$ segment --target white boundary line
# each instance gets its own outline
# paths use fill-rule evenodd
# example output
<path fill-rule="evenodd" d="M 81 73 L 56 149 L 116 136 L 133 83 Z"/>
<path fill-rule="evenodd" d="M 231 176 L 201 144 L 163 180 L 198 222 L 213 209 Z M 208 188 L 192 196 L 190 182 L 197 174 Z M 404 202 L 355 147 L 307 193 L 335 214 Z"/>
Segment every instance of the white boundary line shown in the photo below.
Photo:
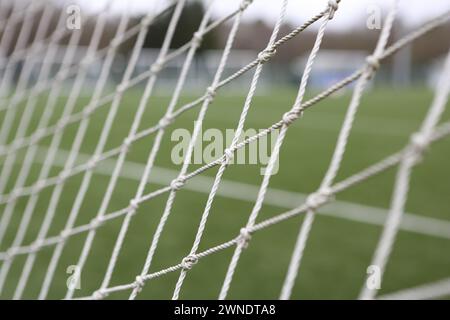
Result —
<path fill-rule="evenodd" d="M 337 200 L 321 208 L 318 213 L 322 215 L 363 223 L 374 225 L 383 226 L 387 215 L 387 209 L 380 208 L 349 202 Z M 402 221 L 401 226 L 402 230 L 415 233 L 439 238 L 450 239 L 450 221 L 428 217 L 424 217 L 416 214 L 406 213 Z M 250 202 L 254 202 L 258 192 L 258 186 L 245 183 L 228 180 L 224 180 L 217 194 L 223 197 Z M 272 188 L 269 188 L 265 201 L 265 204 L 281 208 L 290 209 L 294 208 L 302 204 L 306 198 L 306 194 Z M 155 167 L 149 182 L 160 185 L 168 185 L 177 176 L 177 171 L 160 167 Z M 202 193 L 209 193 L 211 187 L 213 183 L 213 178 L 205 176 L 197 176 L 183 187 L 187 190 Z M 144 168 L 144 164 L 128 161 L 124 165 L 120 178 L 135 180 L 141 179 Z M 99 164 L 96 168 L 94 173 L 102 175 L 110 175 L 114 165 L 114 159 L 107 159 Z M 63 167 L 68 156 L 68 151 L 59 149 L 54 165 Z M 36 161 L 40 162 L 44 161 L 47 148 L 40 147 L 36 157 Z M 77 160 L 84 163 L 90 159 L 90 155 L 80 153 Z"/>
<path fill-rule="evenodd" d="M 439 281 L 412 288 L 402 290 L 392 293 L 383 295 L 377 299 L 385 300 L 422 300 L 442 298 L 450 296 L 450 277 Z"/>

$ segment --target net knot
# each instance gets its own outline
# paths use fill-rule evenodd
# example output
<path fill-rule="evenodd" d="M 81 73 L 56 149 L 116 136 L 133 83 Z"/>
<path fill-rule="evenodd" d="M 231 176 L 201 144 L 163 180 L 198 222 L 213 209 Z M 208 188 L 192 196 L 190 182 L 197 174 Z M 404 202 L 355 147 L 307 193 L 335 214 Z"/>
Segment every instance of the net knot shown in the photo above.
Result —
<path fill-rule="evenodd" d="M 94 109 L 93 105 L 88 105 L 87 107 L 83 109 L 82 114 L 84 118 L 88 118 L 90 116 Z"/>
<path fill-rule="evenodd" d="M 203 40 L 203 35 L 202 33 L 197 31 L 193 34 L 192 43 L 194 46 L 199 47 L 201 44 Z"/>
<path fill-rule="evenodd" d="M 137 276 L 136 276 L 134 284 L 135 289 L 138 289 L 136 290 L 141 291 L 143 287 L 145 284 L 145 280 L 143 276 L 139 275 Z"/>
<path fill-rule="evenodd" d="M 134 198 L 135 199 L 131 199 L 129 203 L 129 209 L 135 211 L 139 208 L 139 203 L 138 199 Z"/>
<path fill-rule="evenodd" d="M 56 128 L 59 130 L 61 130 L 65 128 L 68 124 L 68 120 L 65 118 L 62 119 L 56 124 Z"/>
<path fill-rule="evenodd" d="M 33 191 L 34 192 L 39 192 L 45 188 L 46 184 L 45 180 L 39 180 L 39 182 L 38 180 L 34 186 Z"/>
<path fill-rule="evenodd" d="M 429 145 L 430 141 L 429 137 L 422 133 L 416 133 L 411 136 L 410 141 L 410 149 L 412 161 L 416 162 L 421 160 L 422 155 Z"/>
<path fill-rule="evenodd" d="M 329 15 L 328 17 L 330 20 L 334 18 L 335 12 L 338 10 L 339 6 L 339 1 L 335 0 L 330 0 L 328 1 Z"/>
<path fill-rule="evenodd" d="M 168 126 L 172 123 L 174 119 L 170 116 L 167 115 L 163 117 L 159 120 L 159 126 L 162 128 L 164 128 Z"/>
<path fill-rule="evenodd" d="M 43 245 L 44 241 L 42 239 L 38 239 L 34 241 L 31 247 L 31 251 L 35 253 L 40 250 Z"/>
<path fill-rule="evenodd" d="M 185 182 L 185 177 L 183 176 L 181 176 L 175 179 L 171 182 L 170 186 L 172 190 L 177 191 L 181 189 L 184 186 Z"/>
<path fill-rule="evenodd" d="M 328 201 L 332 195 L 332 191 L 328 188 L 322 188 L 316 192 L 309 195 L 306 200 L 306 203 L 309 209 L 313 209 L 314 210 L 328 202 Z"/>
<path fill-rule="evenodd" d="M 272 47 L 268 48 L 267 48 L 259 53 L 258 55 L 258 59 L 259 63 L 265 63 L 269 61 L 276 53 L 276 49 Z"/>
<path fill-rule="evenodd" d="M 6 252 L 5 260 L 9 260 L 13 257 L 18 254 L 18 248 L 16 247 L 12 247 L 14 248 L 9 248 Z"/>
<path fill-rule="evenodd" d="M 102 289 L 95 291 L 93 294 L 93 299 L 97 300 L 101 300 L 105 298 L 106 296 L 107 298 L 107 293 L 103 290 Z"/>
<path fill-rule="evenodd" d="M 122 42 L 121 39 L 116 37 L 117 38 L 112 39 L 110 43 L 110 50 L 115 50 L 120 46 Z"/>
<path fill-rule="evenodd" d="M 206 94 L 206 98 L 208 101 L 212 101 L 215 98 L 216 94 L 216 88 L 215 88 L 211 86 L 207 88 Z"/>
<path fill-rule="evenodd" d="M 227 165 L 228 164 L 229 164 L 231 160 L 232 160 L 234 156 L 234 151 L 230 148 L 228 148 L 224 150 L 223 160 L 223 164 Z"/>
<path fill-rule="evenodd" d="M 149 26 L 153 21 L 154 19 L 153 15 L 146 15 L 146 16 L 142 18 L 141 23 L 141 27 L 145 28 Z"/>
<path fill-rule="evenodd" d="M 240 6 L 240 10 L 242 11 L 246 10 L 249 5 L 254 1 L 252 0 L 243 0 Z"/>
<path fill-rule="evenodd" d="M 64 229 L 64 230 L 60 232 L 60 236 L 63 240 L 67 240 L 65 239 L 69 238 L 70 234 L 70 231 L 66 229 Z"/>
<path fill-rule="evenodd" d="M 90 227 L 93 229 L 95 229 L 99 227 L 103 224 L 104 221 L 102 217 L 98 216 L 100 217 L 96 217 L 92 219 L 90 223 Z"/>
<path fill-rule="evenodd" d="M 240 233 L 237 244 L 243 248 L 247 248 L 250 240 L 251 240 L 251 234 L 248 228 L 242 228 L 240 229 Z"/>
<path fill-rule="evenodd" d="M 123 83 L 119 84 L 116 88 L 116 92 L 119 93 L 124 93 L 127 89 L 128 84 L 126 83 Z"/>
<path fill-rule="evenodd" d="M 13 200 L 14 200 L 20 197 L 22 193 L 23 193 L 22 188 L 18 188 L 14 190 L 13 190 L 10 195 L 10 199 Z"/>
<path fill-rule="evenodd" d="M 283 123 L 287 126 L 291 125 L 294 121 L 295 121 L 301 116 L 301 112 L 298 112 L 294 110 L 292 110 L 285 113 L 282 118 Z"/>
<path fill-rule="evenodd" d="M 181 265 L 184 271 L 185 270 L 191 270 L 194 265 L 198 262 L 198 258 L 194 255 L 190 255 L 182 259 Z"/>
<path fill-rule="evenodd" d="M 65 181 L 69 176 L 69 172 L 65 171 L 67 170 L 62 170 L 58 175 L 58 183 L 61 183 Z"/>
<path fill-rule="evenodd" d="M 90 160 L 88 164 L 89 169 L 91 169 L 95 168 L 100 160 L 99 156 L 98 155 L 94 155 Z"/>
<path fill-rule="evenodd" d="M 379 69 L 380 67 L 380 62 L 378 57 L 371 55 L 366 58 L 366 62 L 371 71 L 373 72 Z"/>
<path fill-rule="evenodd" d="M 123 151 L 127 152 L 129 149 L 133 141 L 134 140 L 130 137 L 126 137 L 128 138 L 125 138 L 122 145 Z"/>
<path fill-rule="evenodd" d="M 150 70 L 153 75 L 157 74 L 158 73 L 162 70 L 163 64 L 161 61 L 157 61 L 152 65 Z"/>

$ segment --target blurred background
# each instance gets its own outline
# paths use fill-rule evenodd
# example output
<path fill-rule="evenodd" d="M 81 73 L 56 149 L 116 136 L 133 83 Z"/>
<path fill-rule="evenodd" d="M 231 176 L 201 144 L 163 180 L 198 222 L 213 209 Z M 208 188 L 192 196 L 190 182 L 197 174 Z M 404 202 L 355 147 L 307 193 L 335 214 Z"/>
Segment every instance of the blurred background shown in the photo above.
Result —
<path fill-rule="evenodd" d="M 56 51 L 47 77 L 53 81 L 62 68 L 68 51 L 74 52 L 67 65 L 85 74 L 72 114 L 83 111 L 89 103 L 105 62 L 104 55 L 91 61 L 85 71 L 76 69 L 85 57 L 100 14 L 106 14 L 107 20 L 97 51 L 107 47 L 115 36 L 123 14 L 129 15 L 126 30 L 134 29 L 145 15 L 161 12 L 170 2 L 165 0 L 39 1 L 0 0 L 0 51 L 2 71 L 0 122 L 12 125 L 2 145 L 8 147 L 22 136 L 30 136 L 39 129 L 41 116 L 48 107 L 48 97 L 53 85 L 35 95 L 25 95 L 16 105 L 17 114 L 7 121 L 5 108 L 14 96 L 26 63 L 31 68 L 24 87 L 32 90 L 38 83 L 48 49 Z M 415 41 L 384 62 L 363 97 L 337 182 L 401 149 L 419 127 L 433 98 L 433 91 L 450 47 L 450 26 L 450 21 Z M 390 170 L 336 196 L 336 202 L 321 209 L 312 230 L 292 299 L 355 299 L 361 288 L 389 206 L 396 170 Z M 448 139 L 434 145 L 414 172 L 407 205 L 408 218 L 399 235 L 382 284 L 381 295 L 450 277 L 450 171 L 448 167 L 450 144 Z M 273 178 L 258 222 L 302 204 L 307 194 L 317 189 L 328 167 L 354 86 L 350 85 L 306 111 L 302 120 L 291 127 L 280 155 L 279 171 Z M 342 0 L 337 13 L 329 25 L 309 81 L 306 98 L 310 98 L 357 70 L 374 49 L 389 6 L 390 1 Z M 277 299 L 303 217 L 299 216 L 255 234 L 243 255 L 230 290 L 229 299 Z M 290 109 L 295 99 L 306 60 L 315 40 L 319 22 L 279 48 L 263 71 L 245 128 L 256 130 L 268 127 Z M 251 212 L 262 177 L 259 170 L 268 163 L 229 166 L 212 209 L 200 251 L 236 237 Z M 178 263 L 190 250 L 216 169 L 190 180 L 177 194 L 172 214 L 164 231 L 150 273 Z M 224 71 L 223 79 L 253 61 L 266 46 L 281 6 L 281 0 L 255 0 L 245 12 Z M 165 194 L 141 205 L 130 226 L 110 285 L 131 283 L 141 271 L 149 246 L 167 199 Z M 197 99 L 211 83 L 218 66 L 232 23 L 232 18 L 207 34 L 195 56 L 175 110 Z M 220 89 L 207 114 L 202 130 L 217 129 L 223 132 L 236 127 L 254 71 L 250 71 Z M 188 274 L 181 298 L 217 299 L 233 249 L 229 249 L 201 260 Z M 81 287 L 74 296 L 87 296 L 100 287 L 122 221 L 119 217 L 98 229 L 91 253 L 81 274 Z M 134 143 L 128 153 L 108 208 L 108 213 L 126 207 L 135 194 L 154 141 L 152 134 Z M 178 142 L 173 137 L 175 129 L 186 129 L 191 133 L 199 110 L 195 108 L 183 114 L 166 131 L 145 194 L 167 185 L 178 173 L 181 166 L 170 157 Z M 187 0 L 168 52 L 173 52 L 191 40 L 209 4 L 213 5 L 211 22 L 226 17 L 240 6 L 239 0 L 203 1 Z M 157 124 L 169 104 L 186 56 L 182 54 L 167 63 L 160 73 L 139 125 L 139 132 Z M 450 10 L 450 1 L 402 0 L 389 45 L 436 16 Z M 71 31 L 47 48 L 25 58 L 13 58 L 16 53 L 33 45 L 45 8 L 50 11 L 47 37 L 58 28 L 58 20 L 70 4 L 80 5 L 81 29 Z M 143 77 L 124 93 L 104 151 L 119 146 L 129 131 L 148 79 Z M 31 186 L 38 181 L 54 137 L 50 136 L 33 143 L 37 151 L 29 174 L 18 182 L 28 147 L 18 150 L 12 173 L 8 178 L 1 176 L 5 195 L 21 186 Z M 96 167 L 75 226 L 89 223 L 98 211 L 117 160 L 114 156 Z M 131 78 L 144 74 L 158 57 L 173 12 L 171 8 L 150 25 Z M 57 299 L 64 297 L 69 267 L 77 262 L 87 234 L 81 233 L 67 240 L 47 297 Z M 48 237 L 58 235 L 65 226 L 83 177 L 82 172 L 65 181 Z M 286 19 L 281 27 L 279 39 L 325 8 L 328 1 L 300 0 L 289 2 Z M 108 103 L 92 115 L 75 163 L 85 163 L 94 152 L 110 107 Z M 132 36 L 118 47 L 102 96 L 114 93 L 129 63 L 136 36 Z M 38 298 L 54 247 L 50 246 L 39 251 L 22 298 Z M 33 243 L 39 233 L 55 187 L 51 186 L 40 192 L 31 221 L 21 245 Z M 169 299 L 178 277 L 178 271 L 147 282 L 138 299 Z M 56 157 L 52 161 L 49 178 L 62 172 L 78 131 L 79 121 L 64 128 Z M 3 253 L 14 244 L 30 197 L 25 195 L 16 201 L 0 249 Z M 48 126 L 58 125 L 77 80 L 75 73 L 58 82 L 61 87 Z M 13 262 L 0 297 L 6 299 L 13 297 L 27 257 L 20 254 Z M 29 36 L 18 41 L 26 19 L 33 22 Z M 17 134 L 22 118 L 31 114 L 30 124 L 23 133 Z M 24 13 L 13 23 L 6 23 L 15 11 Z M 72 32 L 80 32 L 76 46 L 70 44 Z M 118 292 L 109 298 L 128 298 L 128 292 Z M 7 205 L 1 204 L 0 219 L 5 216 Z M 34 10 L 26 11 L 30 3 L 39 4 Z M 202 165 L 197 163 L 189 167 L 189 173 Z M 2 169 L 8 156 L 0 155 Z M 29 101 L 36 102 L 32 112 L 28 108 Z M 448 109 L 443 116 L 443 121 L 450 119 Z"/>

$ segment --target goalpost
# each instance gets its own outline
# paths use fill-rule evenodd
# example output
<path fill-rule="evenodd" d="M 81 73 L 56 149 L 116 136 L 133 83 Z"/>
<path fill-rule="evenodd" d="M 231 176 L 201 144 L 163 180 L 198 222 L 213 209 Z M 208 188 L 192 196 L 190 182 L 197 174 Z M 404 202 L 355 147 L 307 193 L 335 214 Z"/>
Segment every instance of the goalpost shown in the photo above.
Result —
<path fill-rule="evenodd" d="M 42 252 L 49 252 L 50 259 L 36 298 L 46 299 L 54 281 L 55 273 L 64 252 L 70 248 L 69 239 L 81 235 L 83 245 L 76 262 L 78 276 L 89 271 L 86 266 L 99 229 L 115 221 L 121 223 L 112 248 L 105 248 L 103 252 L 109 257 L 100 287 L 85 298 L 76 296 L 75 286 L 68 287 L 64 299 L 103 299 L 117 292 L 128 291 L 130 299 L 135 299 L 146 284 L 157 278 L 173 273 L 178 274 L 172 298 L 178 299 L 191 269 L 209 256 L 228 249 L 233 252 L 217 298 L 226 300 L 237 267 L 254 234 L 297 216 L 304 214 L 279 298 L 287 300 L 291 297 L 315 216 L 324 205 L 333 203 L 338 194 L 391 168 L 397 170 L 391 202 L 371 264 L 378 267 L 382 278 L 404 216 L 411 173 L 434 142 L 450 136 L 450 123 L 440 121 L 450 94 L 450 51 L 447 58 L 427 114 L 419 130 L 412 133 L 410 141 L 403 149 L 361 171 L 341 180 L 337 180 L 355 118 L 366 88 L 382 64 L 400 50 L 450 20 L 450 10 L 436 17 L 391 44 L 390 37 L 402 0 L 392 0 L 375 48 L 364 64 L 350 75 L 309 99 L 305 98 L 311 73 L 332 19 L 346 18 L 339 15 L 340 0 L 332 0 L 318 13 L 286 34 L 281 34 L 289 0 L 278 0 L 279 10 L 266 47 L 245 66 L 231 75 L 224 73 L 241 25 L 242 17 L 256 0 L 243 0 L 233 12 L 216 19 L 212 13 L 213 0 L 208 1 L 197 31 L 188 42 L 172 50 L 171 45 L 187 0 L 162 1 L 155 11 L 143 17 L 139 24 L 131 25 L 131 14 L 126 9 L 121 13 L 113 38 L 106 46 L 102 46 L 102 37 L 107 30 L 107 19 L 115 0 L 110 0 L 98 14 L 90 13 L 82 18 L 94 26 L 82 61 L 75 59 L 82 37 L 82 31 L 67 29 L 67 12 L 62 9 L 53 31 L 50 18 L 57 12 L 51 1 L 11 2 L 10 15 L 0 16 L 0 122 L 0 248 L 5 248 L 0 253 L 0 295 L 8 281 L 14 261 L 19 257 L 25 258 L 12 298 L 21 299 L 30 283 L 38 257 Z M 302 115 L 322 101 L 351 84 L 355 84 L 329 166 L 317 191 L 307 196 L 302 205 L 264 220 L 258 218 L 267 198 L 272 173 L 290 126 L 302 122 Z M 236 151 L 246 148 L 253 142 L 268 137 L 275 131 L 279 131 L 250 213 L 246 224 L 237 229 L 235 237 L 203 251 L 199 249 L 219 188 L 224 184 L 223 177 Z M 293 105 L 277 122 L 246 139 L 240 140 L 250 111 L 255 105 L 254 98 L 263 69 L 286 43 L 294 41 L 313 24 L 318 25 Z M 177 199 L 177 192 L 189 186 L 191 180 L 206 172 L 214 172 L 210 189 L 189 252 L 179 258 L 179 263 L 153 272 L 154 258 Z M 251 74 L 251 80 L 231 143 L 216 160 L 193 169 L 191 163 L 195 144 L 210 107 L 217 93 L 244 74 Z M 148 250 L 140 274 L 129 274 L 129 283 L 113 285 L 111 279 L 115 271 L 132 221 L 136 214 L 143 214 L 140 205 L 164 196 L 164 212 L 151 212 L 159 217 L 156 232 L 141 236 Z M 150 192 L 145 191 L 149 180 L 158 173 L 155 166 L 167 128 L 177 125 L 177 119 L 188 112 L 196 114 L 196 120 L 191 129 L 191 140 L 176 178 L 165 186 Z M 206 35 L 227 22 L 231 25 L 221 57 L 210 84 L 198 98 L 181 105 L 183 88 L 190 81 L 188 74 Z M 146 164 L 140 168 L 139 184 L 128 204 L 120 209 L 110 212 L 110 205 L 121 176 L 125 171 L 129 149 L 147 137 L 152 137 L 152 143 L 146 145 Z M 182 65 L 163 116 L 152 127 L 143 122 L 143 116 L 156 92 L 155 87 L 160 73 L 173 59 L 182 59 Z M 136 75 L 135 69 L 151 25 L 167 13 L 171 16 L 157 59 L 145 72 Z M 129 130 L 113 148 L 108 143 L 125 95 L 140 83 L 145 83 Z M 90 187 L 94 184 L 96 171 L 107 162 L 111 164 L 106 172 L 107 187 L 89 223 L 77 224 Z M 444 281 L 387 295 L 380 298 L 431 298 L 450 295 L 449 278 Z M 107 87 L 120 46 L 131 38 L 134 42 L 119 84 L 109 93 Z M 94 63 L 100 64 L 100 70 L 86 104 L 82 98 L 83 86 Z M 88 137 L 87 132 L 93 116 L 101 112 L 105 116 L 99 124 L 99 137 Z M 360 299 L 377 299 L 378 289 L 367 285 L 369 278 L 361 284 Z M 63 136 L 70 132 L 73 140 L 63 162 L 58 164 Z M 58 52 L 58 44 L 63 40 L 68 44 L 56 74 L 51 66 Z M 81 149 L 87 138 L 96 139 L 96 147 L 88 157 L 82 157 Z M 66 192 L 72 192 L 70 212 L 57 211 Z M 38 161 L 43 141 L 48 142 L 37 175 L 32 175 L 32 168 Z M 64 221 L 64 227 L 55 234 L 52 227 L 56 216 Z M 45 103 L 36 125 L 32 125 L 41 97 Z M 64 104 L 60 106 L 60 98 L 66 94 L 64 81 L 69 80 L 70 89 Z M 67 188 L 68 180 L 81 179 L 77 190 Z M 39 229 L 33 242 L 26 240 L 31 227 Z M 50 195 L 45 207 L 38 205 L 44 191 Z M 21 218 L 17 227 L 11 222 L 15 215 Z M 36 220 L 36 212 L 42 210 L 43 220 Z M 13 232 L 12 242 L 8 243 L 7 233 Z M 80 101 L 84 104 L 82 109 L 76 108 Z"/>

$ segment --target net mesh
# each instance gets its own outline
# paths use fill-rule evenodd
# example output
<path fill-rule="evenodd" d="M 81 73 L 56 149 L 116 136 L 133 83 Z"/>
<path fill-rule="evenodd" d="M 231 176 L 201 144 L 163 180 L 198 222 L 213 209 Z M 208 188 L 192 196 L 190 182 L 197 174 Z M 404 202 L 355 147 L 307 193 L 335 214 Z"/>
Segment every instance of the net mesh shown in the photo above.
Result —
<path fill-rule="evenodd" d="M 76 254 L 77 276 L 89 272 L 88 263 L 100 229 L 114 222 L 119 227 L 110 246 L 102 251 L 108 258 L 99 289 L 80 299 L 103 299 L 117 292 L 128 292 L 131 299 L 136 298 L 146 285 L 157 278 L 173 273 L 178 275 L 172 298 L 179 299 L 186 277 L 197 262 L 228 249 L 233 250 L 218 298 L 225 299 L 232 284 L 235 271 L 253 235 L 282 222 L 304 214 L 281 291 L 280 299 L 290 299 L 316 212 L 322 207 L 334 201 L 336 195 L 393 167 L 398 168 L 391 203 L 371 264 L 379 267 L 383 274 L 403 218 L 411 173 L 431 144 L 450 135 L 450 123 L 439 123 L 450 92 L 450 53 L 447 59 L 431 105 L 420 129 L 412 135 L 409 143 L 398 152 L 347 178 L 336 181 L 353 125 L 364 91 L 383 63 L 401 49 L 450 20 L 450 12 L 437 16 L 395 42 L 389 42 L 399 7 L 398 1 L 392 1 L 375 49 L 363 65 L 350 75 L 309 99 L 305 98 L 308 82 L 330 21 L 338 15 L 340 1 L 332 0 L 316 15 L 283 36 L 280 31 L 285 19 L 288 0 L 279 0 L 279 12 L 266 47 L 251 62 L 228 76 L 225 71 L 243 16 L 253 1 L 244 0 L 232 13 L 213 20 L 210 0 L 192 39 L 175 49 L 171 45 L 187 0 L 164 2 L 137 24 L 130 24 L 130 12 L 123 10 L 111 41 L 102 45 L 102 36 L 108 29 L 107 18 L 114 1 L 109 1 L 99 14 L 88 15 L 83 19 L 94 21 L 88 45 L 80 58 L 78 54 L 82 32 L 66 28 L 66 11 L 61 12 L 52 30 L 51 16 L 57 11 L 49 1 L 12 2 L 11 13 L 0 18 L 1 38 L 1 100 L 2 124 L 0 132 L 1 177 L 0 182 L 0 243 L 7 241 L 7 235 L 13 233 L 12 241 L 0 254 L 0 291 L 7 284 L 14 263 L 18 258 L 24 260 L 12 297 L 19 300 L 28 286 L 38 287 L 38 299 L 47 299 L 63 254 L 72 238 L 82 239 Z M 351 98 L 329 166 L 317 191 L 309 195 L 300 206 L 264 220 L 258 219 L 266 197 L 272 173 L 290 126 L 302 120 L 302 115 L 318 103 L 354 83 Z M 224 174 L 238 150 L 247 148 L 251 143 L 269 136 L 278 131 L 268 164 L 247 221 L 238 234 L 230 240 L 201 251 L 200 246 Z M 240 140 L 264 68 L 285 44 L 292 41 L 313 24 L 319 25 L 303 72 L 294 104 L 279 120 L 250 137 Z M 214 177 L 189 250 L 185 256 L 179 257 L 179 263 L 154 271 L 154 258 L 176 202 L 177 194 L 194 178 L 213 170 Z M 245 74 L 250 74 L 250 84 L 231 143 L 215 161 L 194 168 L 191 164 L 195 146 L 209 109 L 219 91 Z M 159 218 L 141 269 L 137 275 L 129 274 L 130 283 L 115 285 L 111 284 L 132 221 L 146 203 L 160 199 L 165 194 L 162 213 L 152 212 Z M 146 187 L 154 172 L 156 159 L 163 152 L 161 146 L 168 127 L 177 126 L 177 120 L 189 111 L 196 113 L 190 142 L 182 164 L 175 178 L 167 185 L 149 192 Z M 200 96 L 186 103 L 182 98 L 182 91 L 190 80 L 189 73 L 204 38 L 215 29 L 227 23 L 231 25 L 211 82 Z M 139 173 L 139 183 L 127 205 L 113 209 L 112 202 L 131 148 L 151 136 L 151 142 L 144 145 L 147 156 L 145 165 Z M 158 77 L 171 61 L 181 61 L 179 74 L 171 91 L 170 102 L 155 125 L 145 128 L 144 115 L 155 95 Z M 156 58 L 145 71 L 138 73 L 136 69 L 149 29 L 155 21 L 169 14 L 170 20 Z M 114 125 L 121 121 L 117 116 L 125 96 L 139 85 L 145 85 L 132 113 L 130 129 L 121 131 L 120 145 L 111 145 L 109 138 L 115 134 Z M 90 214 L 90 221 L 77 225 L 100 165 L 110 161 L 105 189 L 98 201 L 98 210 Z M 385 297 L 413 297 L 418 298 L 449 294 L 450 288 L 447 281 Z M 118 84 L 111 91 L 108 86 L 121 45 L 128 41 L 134 42 Z M 33 279 L 34 267 L 39 254 L 50 253 L 47 267 L 39 285 Z M 93 139 L 88 130 L 93 120 L 98 128 L 95 146 L 88 157 L 82 157 L 81 151 L 86 139 Z M 101 64 L 90 95 L 84 96 L 84 85 L 89 81 L 91 68 Z M 64 136 L 71 136 L 71 143 L 60 170 L 57 165 Z M 374 299 L 378 290 L 369 288 L 364 281 L 359 298 Z M 58 45 L 63 38 L 67 44 L 63 49 L 61 62 L 55 73 L 53 61 L 62 54 Z M 75 299 L 76 286 L 69 286 L 64 298 Z M 68 196 L 72 201 L 68 211 L 59 207 Z M 37 123 L 33 123 L 40 101 L 44 101 Z M 33 169 L 39 156 L 42 164 L 36 174 Z M 77 188 L 68 187 L 72 179 L 77 181 Z M 48 146 L 43 154 L 39 144 L 44 142 Z M 28 242 L 30 232 L 36 239 Z M 13 91 L 10 87 L 13 78 L 15 83 Z"/>

